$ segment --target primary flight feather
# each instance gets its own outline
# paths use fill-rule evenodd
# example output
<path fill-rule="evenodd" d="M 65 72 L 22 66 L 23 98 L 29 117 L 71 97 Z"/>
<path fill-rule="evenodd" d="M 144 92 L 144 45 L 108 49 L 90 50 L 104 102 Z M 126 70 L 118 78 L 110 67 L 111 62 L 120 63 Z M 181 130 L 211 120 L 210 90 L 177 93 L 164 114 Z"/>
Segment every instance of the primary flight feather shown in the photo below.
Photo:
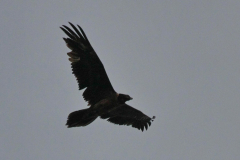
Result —
<path fill-rule="evenodd" d="M 130 125 L 135 128 L 143 130 L 148 128 L 155 117 L 151 118 L 144 114 L 140 111 L 124 103 L 132 99 L 129 95 L 117 93 L 114 89 L 109 79 L 102 63 L 98 56 L 91 45 L 86 35 L 83 30 L 79 25 L 75 26 L 69 22 L 72 28 L 72 29 L 64 25 L 61 28 L 69 38 L 63 38 L 66 43 L 67 47 L 72 51 L 66 54 L 70 57 L 69 60 L 71 62 L 72 72 L 75 76 L 77 80 L 79 86 L 79 90 L 86 89 L 83 93 L 83 98 L 88 102 L 89 108 L 84 109 L 70 113 L 66 124 L 69 128 L 72 127 L 76 127 L 85 126 L 91 123 L 98 117 L 105 119 L 110 122 L 115 124 L 122 125 Z"/>

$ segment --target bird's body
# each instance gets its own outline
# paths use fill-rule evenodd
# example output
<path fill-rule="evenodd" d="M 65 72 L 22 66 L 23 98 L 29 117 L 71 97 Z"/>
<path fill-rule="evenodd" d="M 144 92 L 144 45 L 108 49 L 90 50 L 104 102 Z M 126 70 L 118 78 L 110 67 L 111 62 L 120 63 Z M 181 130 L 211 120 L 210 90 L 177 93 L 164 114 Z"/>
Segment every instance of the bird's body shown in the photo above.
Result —
<path fill-rule="evenodd" d="M 143 130 L 148 128 L 151 124 L 154 118 L 151 118 L 147 116 L 140 111 L 124 103 L 132 99 L 129 95 L 123 94 L 118 94 L 114 89 L 111 84 L 103 65 L 90 43 L 84 32 L 80 26 L 78 26 L 78 30 L 73 24 L 70 23 L 73 29 L 73 30 L 66 26 L 60 27 L 70 38 L 63 38 L 71 52 L 67 53 L 72 66 L 72 70 L 78 82 L 79 86 L 79 90 L 86 89 L 83 93 L 83 98 L 88 102 L 89 108 L 73 112 L 69 114 L 67 122 L 67 127 L 74 127 L 85 126 L 91 123 L 98 117 L 106 119 L 110 122 L 121 125 L 130 125 L 133 127 Z"/>

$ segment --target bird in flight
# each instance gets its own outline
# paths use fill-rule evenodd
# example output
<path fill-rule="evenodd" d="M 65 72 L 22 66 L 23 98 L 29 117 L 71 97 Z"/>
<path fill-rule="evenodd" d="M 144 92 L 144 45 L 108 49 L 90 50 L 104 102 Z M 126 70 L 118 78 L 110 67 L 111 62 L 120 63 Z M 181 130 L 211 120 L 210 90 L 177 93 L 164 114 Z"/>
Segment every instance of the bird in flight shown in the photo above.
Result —
<path fill-rule="evenodd" d="M 79 90 L 86 89 L 83 93 L 83 97 L 88 103 L 89 108 L 84 109 L 73 112 L 69 114 L 66 124 L 68 128 L 75 127 L 86 126 L 93 122 L 97 117 L 99 117 L 108 121 L 115 124 L 131 126 L 140 130 L 144 131 L 145 127 L 146 131 L 155 117 L 155 115 L 151 118 L 146 115 L 140 111 L 124 103 L 132 99 L 129 95 L 125 94 L 117 93 L 114 89 L 109 79 L 102 63 L 98 56 L 91 45 L 86 35 L 83 30 L 79 25 L 75 26 L 69 22 L 72 29 L 64 25 L 61 28 L 69 38 L 63 38 L 67 46 L 71 51 L 67 54 L 71 63 L 72 72 L 75 76 L 79 86 Z"/>

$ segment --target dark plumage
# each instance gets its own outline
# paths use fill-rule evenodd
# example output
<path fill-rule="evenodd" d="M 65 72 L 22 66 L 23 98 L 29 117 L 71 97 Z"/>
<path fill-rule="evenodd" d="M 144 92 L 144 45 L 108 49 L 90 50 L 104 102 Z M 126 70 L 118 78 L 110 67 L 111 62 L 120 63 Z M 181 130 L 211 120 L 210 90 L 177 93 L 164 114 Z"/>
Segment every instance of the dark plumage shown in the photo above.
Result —
<path fill-rule="evenodd" d="M 112 123 L 122 125 L 130 125 L 135 128 L 143 130 L 148 128 L 155 117 L 151 118 L 144 114 L 140 111 L 124 103 L 132 99 L 129 95 L 122 94 L 118 94 L 113 88 L 105 70 L 103 65 L 98 56 L 92 47 L 87 37 L 84 32 L 80 26 L 75 27 L 72 23 L 69 22 L 73 30 L 68 27 L 64 25 L 60 27 L 68 36 L 68 38 L 63 38 L 66 43 L 67 47 L 73 51 L 67 53 L 72 67 L 72 71 L 76 78 L 79 86 L 79 90 L 86 89 L 83 93 L 83 98 L 88 102 L 89 108 L 73 112 L 69 114 L 68 119 L 66 124 L 69 128 L 74 127 L 85 126 L 93 122 L 98 116 L 103 119 L 108 119 L 106 120 Z"/>

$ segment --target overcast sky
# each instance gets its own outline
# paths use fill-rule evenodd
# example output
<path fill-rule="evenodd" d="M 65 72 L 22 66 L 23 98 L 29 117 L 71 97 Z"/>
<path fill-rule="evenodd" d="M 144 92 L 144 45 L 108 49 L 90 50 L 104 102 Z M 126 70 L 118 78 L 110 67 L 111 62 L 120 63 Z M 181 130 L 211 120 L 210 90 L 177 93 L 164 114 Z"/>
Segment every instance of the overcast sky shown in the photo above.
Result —
<path fill-rule="evenodd" d="M 149 159 L 178 160 L 235 160 L 240 159 L 240 54 L 240 1 L 236 0 L 220 1 L 199 0 L 147 1 L 109 1 L 105 0 L 93 1 L 63 1 L 43 0 L 39 1 L 27 0 L 1 0 L 0 7 L 0 76 L 0 160 L 61 160 L 84 159 L 145 160 Z M 87 104 L 83 99 L 74 76 L 71 72 L 70 63 L 66 54 L 69 50 L 62 39 L 65 35 L 60 29 L 60 25 L 68 25 L 68 22 L 81 25 L 104 65 L 114 89 L 119 92 L 128 94 L 134 99 L 127 103 L 140 110 L 149 116 L 156 116 L 155 120 L 147 131 L 142 132 L 132 127 L 115 125 L 104 120 L 98 119 L 86 127 L 68 129 L 65 125 L 68 114 L 73 111 L 86 108 Z"/>

